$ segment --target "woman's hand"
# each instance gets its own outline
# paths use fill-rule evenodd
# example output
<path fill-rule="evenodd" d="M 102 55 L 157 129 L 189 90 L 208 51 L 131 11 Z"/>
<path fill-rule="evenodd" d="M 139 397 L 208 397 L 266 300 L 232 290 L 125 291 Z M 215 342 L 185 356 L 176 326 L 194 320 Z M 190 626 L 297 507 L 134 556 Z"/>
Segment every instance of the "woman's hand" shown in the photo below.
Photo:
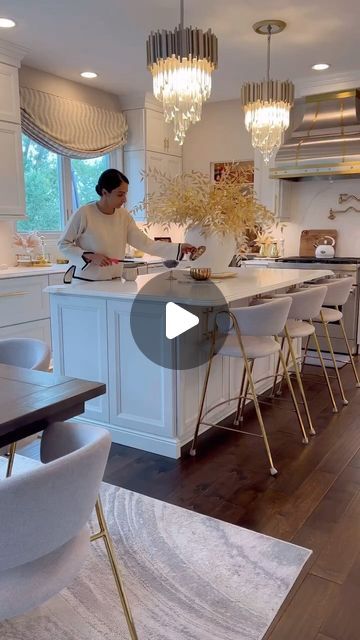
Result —
<path fill-rule="evenodd" d="M 186 243 L 182 243 L 180 248 L 182 254 L 186 254 L 190 253 L 191 255 L 196 249 L 196 247 L 190 244 Z"/>
<path fill-rule="evenodd" d="M 100 267 L 112 265 L 112 260 L 108 257 L 102 254 L 98 253 L 84 252 L 83 255 L 84 260 L 89 264 L 90 263 L 96 266 L 100 266 Z"/>

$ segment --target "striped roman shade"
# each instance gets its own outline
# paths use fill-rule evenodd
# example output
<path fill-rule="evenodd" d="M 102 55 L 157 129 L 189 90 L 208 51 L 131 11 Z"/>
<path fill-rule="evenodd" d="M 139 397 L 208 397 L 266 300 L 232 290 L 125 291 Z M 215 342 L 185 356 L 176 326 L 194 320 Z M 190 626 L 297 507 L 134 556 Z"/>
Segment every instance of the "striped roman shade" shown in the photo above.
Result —
<path fill-rule="evenodd" d="M 124 115 L 120 112 L 108 110 L 92 106 L 88 104 L 29 88 L 20 87 L 20 95 L 22 128 L 25 134 L 51 151 L 62 155 L 81 159 L 95 157 L 106 154 L 126 143 L 127 133 L 127 125 Z"/>

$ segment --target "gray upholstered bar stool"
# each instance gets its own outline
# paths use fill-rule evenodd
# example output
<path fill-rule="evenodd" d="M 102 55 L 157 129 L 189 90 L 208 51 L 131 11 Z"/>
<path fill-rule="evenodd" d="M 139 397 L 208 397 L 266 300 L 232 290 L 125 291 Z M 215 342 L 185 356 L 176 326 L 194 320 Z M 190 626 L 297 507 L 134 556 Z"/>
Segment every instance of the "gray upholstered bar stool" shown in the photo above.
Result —
<path fill-rule="evenodd" d="M 351 293 L 353 282 L 352 277 L 328 279 L 319 282 L 317 286 L 321 286 L 322 282 L 327 286 L 327 293 L 320 311 L 314 321 L 321 322 L 324 329 L 325 336 L 329 349 L 341 397 L 344 405 L 348 405 L 348 401 L 345 395 L 339 370 L 330 335 L 328 329 L 328 325 L 332 323 L 339 323 L 345 342 L 355 380 L 356 387 L 360 387 L 360 382 L 344 325 L 343 320 L 343 314 L 340 307 L 346 303 Z M 305 350 L 304 362 L 305 364 L 309 340 Z"/>
<path fill-rule="evenodd" d="M 312 336 L 314 340 L 332 405 L 334 413 L 338 411 L 326 368 L 320 348 L 313 321 L 319 314 L 327 294 L 327 287 L 324 285 L 314 287 L 301 289 L 297 291 L 283 294 L 287 297 L 291 297 L 292 302 L 284 329 L 280 334 L 282 339 L 281 345 L 282 349 L 287 348 L 286 364 L 287 366 L 290 360 L 297 381 L 308 422 L 310 434 L 315 436 L 315 431 L 313 425 L 307 400 L 303 384 L 301 366 L 299 366 L 299 359 L 301 364 L 302 356 L 297 354 L 293 344 L 297 341 L 301 343 L 306 337 L 307 343 Z M 281 362 L 279 357 L 277 365 L 276 374 L 273 387 L 273 395 L 276 395 L 277 380 Z M 275 298 L 282 297 L 279 293 Z"/>
<path fill-rule="evenodd" d="M 282 297 L 254 306 L 236 308 L 217 314 L 216 319 L 216 326 L 212 334 L 211 343 L 204 346 L 209 353 L 208 363 L 203 388 L 197 421 L 191 449 L 191 456 L 196 454 L 198 436 L 201 425 L 212 426 L 253 436 L 262 437 L 269 462 L 271 475 L 277 475 L 277 470 L 274 464 L 256 390 L 253 375 L 253 367 L 256 359 L 278 354 L 283 367 L 284 373 L 292 398 L 299 422 L 303 443 L 308 443 L 308 438 L 303 423 L 291 381 L 286 368 L 285 359 L 280 347 L 278 336 L 284 328 L 285 324 L 292 301 L 291 297 Z M 261 435 L 230 427 L 222 426 L 205 421 L 206 416 L 216 407 L 211 407 L 204 412 L 204 405 L 213 359 L 216 354 L 233 358 L 242 358 L 244 365 L 244 371 L 241 382 L 239 395 L 226 401 L 238 400 L 238 416 L 239 408 L 248 395 L 244 390 L 248 386 L 250 390 L 249 396 L 253 401 L 261 432 Z M 226 335 L 225 342 L 223 337 L 219 340 L 219 332 Z"/>

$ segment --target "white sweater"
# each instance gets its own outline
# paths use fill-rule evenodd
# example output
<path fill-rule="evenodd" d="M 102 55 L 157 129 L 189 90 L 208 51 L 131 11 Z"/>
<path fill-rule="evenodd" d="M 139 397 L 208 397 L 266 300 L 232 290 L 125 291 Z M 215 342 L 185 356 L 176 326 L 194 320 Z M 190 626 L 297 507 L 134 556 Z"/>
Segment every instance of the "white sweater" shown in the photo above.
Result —
<path fill-rule="evenodd" d="M 101 267 L 86 263 L 82 256 L 84 252 L 100 253 L 110 258 L 124 259 L 126 244 L 152 255 L 174 260 L 178 259 L 182 245 L 160 241 L 153 241 L 138 228 L 130 213 L 124 208 L 116 209 L 113 215 L 102 214 L 94 202 L 81 207 L 70 219 L 58 243 L 58 247 L 72 265 L 76 265 L 75 277 L 91 280 L 107 280 L 122 276 L 123 264 L 117 264 Z"/>

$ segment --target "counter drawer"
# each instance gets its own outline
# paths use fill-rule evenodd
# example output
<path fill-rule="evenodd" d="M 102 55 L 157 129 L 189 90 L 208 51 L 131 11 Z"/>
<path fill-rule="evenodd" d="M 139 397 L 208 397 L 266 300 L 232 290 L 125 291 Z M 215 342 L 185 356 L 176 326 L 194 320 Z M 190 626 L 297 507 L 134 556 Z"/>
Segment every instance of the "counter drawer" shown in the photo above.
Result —
<path fill-rule="evenodd" d="M 41 340 L 45 342 L 51 347 L 51 343 L 50 320 L 48 319 L 41 320 L 23 323 L 12 326 L 9 326 L 0 328 L 0 339 L 17 338 L 32 338 Z"/>
<path fill-rule="evenodd" d="M 0 327 L 23 323 L 29 321 L 38 320 L 50 317 L 48 297 L 44 290 L 48 284 L 48 278 L 45 274 L 44 276 L 34 276 L 2 279 L 0 283 Z"/>

